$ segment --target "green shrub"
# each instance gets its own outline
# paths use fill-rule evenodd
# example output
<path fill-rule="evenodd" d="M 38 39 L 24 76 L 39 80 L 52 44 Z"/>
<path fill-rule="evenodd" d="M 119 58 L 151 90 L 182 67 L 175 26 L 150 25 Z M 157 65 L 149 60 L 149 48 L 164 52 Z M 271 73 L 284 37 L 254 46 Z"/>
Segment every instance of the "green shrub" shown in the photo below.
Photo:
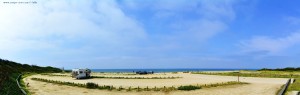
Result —
<path fill-rule="evenodd" d="M 86 82 L 86 87 L 90 89 L 93 89 L 98 88 L 98 84 L 90 82 L 88 82 L 87 84 Z"/>
<path fill-rule="evenodd" d="M 296 78 L 294 82 L 295 83 L 290 84 L 289 88 L 288 86 L 288 91 L 300 91 L 300 78 Z"/>
<path fill-rule="evenodd" d="M 172 74 L 177 74 L 179 72 L 172 72 Z"/>
<path fill-rule="evenodd" d="M 201 89 L 201 87 L 199 86 L 194 86 L 190 85 L 188 86 L 181 86 L 176 89 L 180 90 L 184 90 L 188 91 L 192 90 Z"/>
<path fill-rule="evenodd" d="M 91 76 L 91 78 L 102 78 L 115 79 L 170 79 L 183 78 L 181 77 L 172 77 L 174 76 L 170 77 L 113 77 L 99 76 Z M 56 76 L 55 74 L 54 76 Z"/>
<path fill-rule="evenodd" d="M 105 86 L 99 86 L 98 89 L 110 89 L 111 87 L 112 86 L 108 86 L 104 85 Z"/>

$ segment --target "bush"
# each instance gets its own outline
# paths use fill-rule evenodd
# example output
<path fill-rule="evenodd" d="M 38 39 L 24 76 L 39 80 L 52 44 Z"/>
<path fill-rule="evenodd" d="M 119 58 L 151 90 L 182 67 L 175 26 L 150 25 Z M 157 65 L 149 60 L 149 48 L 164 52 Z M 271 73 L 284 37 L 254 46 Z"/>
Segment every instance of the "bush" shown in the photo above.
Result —
<path fill-rule="evenodd" d="M 115 79 L 170 79 L 183 78 L 181 77 L 172 77 L 174 76 L 170 77 L 113 77 L 99 76 L 91 76 L 91 78 L 102 78 Z"/>
<path fill-rule="evenodd" d="M 44 73 L 49 72 L 47 73 L 54 72 L 61 72 L 61 70 L 57 68 L 51 67 L 41 67 L 33 65 L 23 64 L 22 64 L 15 62 L 7 60 L 1 59 L 0 57 L 0 95 L 20 95 L 24 94 L 22 92 L 18 86 L 16 82 L 16 78 L 22 73 Z"/>
<path fill-rule="evenodd" d="M 90 89 L 93 89 L 98 88 L 98 84 L 90 82 L 88 82 L 87 84 L 86 82 L 86 87 Z"/>
<path fill-rule="evenodd" d="M 188 91 L 192 90 L 201 89 L 201 87 L 199 86 L 194 86 L 190 85 L 188 86 L 182 86 L 178 87 L 178 90 L 184 90 Z"/>

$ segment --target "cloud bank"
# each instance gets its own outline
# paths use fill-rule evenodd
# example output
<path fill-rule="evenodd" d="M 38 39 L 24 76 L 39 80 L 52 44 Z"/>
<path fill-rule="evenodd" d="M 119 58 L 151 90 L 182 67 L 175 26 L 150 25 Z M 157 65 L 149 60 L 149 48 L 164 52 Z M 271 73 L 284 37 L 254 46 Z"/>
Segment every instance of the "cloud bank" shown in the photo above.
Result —
<path fill-rule="evenodd" d="M 24 63 L 34 64 L 46 66 L 47 65 L 72 68 L 80 67 L 97 68 L 157 68 L 161 67 L 165 68 L 180 67 L 190 68 L 195 67 L 202 67 L 207 68 L 216 66 L 231 67 L 241 67 L 245 64 L 240 64 L 243 58 L 249 62 L 254 62 L 253 60 L 241 57 L 241 60 L 233 58 L 231 54 L 235 51 L 226 51 L 222 45 L 227 45 L 236 44 L 225 40 L 216 44 L 216 39 L 221 40 L 225 37 L 217 38 L 229 32 L 234 34 L 231 30 L 234 21 L 242 19 L 237 11 L 242 1 L 226 0 L 222 1 L 200 0 L 191 1 L 183 0 L 177 0 L 173 1 L 163 0 L 156 1 L 148 0 L 139 1 L 133 0 L 121 0 L 123 1 L 107 0 L 96 1 L 90 0 L 75 1 L 63 0 L 51 0 L 47 1 L 37 0 L 37 4 L 0 4 L 0 57 Z M 239 47 L 229 47 L 235 50 L 241 48 L 243 53 L 253 53 L 257 52 L 269 55 L 275 55 L 285 51 L 299 44 L 300 35 L 299 31 L 283 37 L 259 36 L 253 36 L 251 39 L 239 41 Z M 297 18 L 291 17 L 285 20 L 292 22 L 293 25 L 298 24 Z M 223 55 L 215 50 L 219 50 L 228 55 Z"/>
<path fill-rule="evenodd" d="M 78 48 L 84 48 L 87 44 L 96 46 L 98 45 L 117 46 L 125 44 L 129 44 L 137 40 L 146 38 L 146 33 L 142 26 L 135 20 L 125 15 L 119 7 L 117 3 L 113 1 L 99 1 L 95 2 L 89 1 L 69 2 L 71 1 L 64 0 L 58 1 L 52 0 L 50 1 L 37 1 L 40 3 L 31 5 L 1 5 L 0 11 L 1 11 L 0 19 L 1 19 L 0 25 L 0 29 L 1 33 L 0 38 L 1 43 L 6 45 L 1 47 L 1 52 L 3 53 L 8 52 L 5 54 L 17 53 L 24 50 L 34 50 L 38 49 L 51 50 L 57 50 L 60 52 L 68 51 L 72 45 L 78 46 Z"/>
<path fill-rule="evenodd" d="M 289 49 L 291 49 L 297 45 L 299 45 L 300 43 L 300 32 L 294 32 L 286 36 L 282 37 L 273 38 L 268 36 L 257 36 L 252 38 L 248 40 L 241 41 L 239 45 L 242 50 L 242 52 L 246 53 L 261 52 L 263 56 L 264 55 L 281 55 Z"/>

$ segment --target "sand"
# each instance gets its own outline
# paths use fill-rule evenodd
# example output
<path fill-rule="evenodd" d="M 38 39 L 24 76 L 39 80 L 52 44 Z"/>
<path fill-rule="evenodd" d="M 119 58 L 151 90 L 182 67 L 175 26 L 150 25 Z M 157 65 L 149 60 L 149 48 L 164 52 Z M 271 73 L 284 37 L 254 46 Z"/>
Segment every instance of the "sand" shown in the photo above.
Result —
<path fill-rule="evenodd" d="M 281 78 L 264 78 L 244 77 L 240 77 L 240 81 L 249 83 L 251 84 L 224 86 L 211 88 L 207 88 L 198 90 L 190 91 L 174 91 L 166 93 L 167 92 L 144 91 L 140 92 L 132 91 L 128 92 L 124 91 L 110 91 L 104 90 L 90 89 L 60 85 L 43 82 L 36 81 L 29 79 L 33 77 L 40 78 L 64 81 L 80 83 L 92 82 L 97 83 L 100 85 L 109 85 L 127 87 L 129 86 L 134 87 L 144 87 L 148 86 L 151 87 L 158 86 L 156 87 L 167 86 L 174 86 L 196 84 L 204 84 L 217 83 L 231 81 L 236 81 L 237 77 L 228 76 L 206 75 L 197 74 L 181 73 L 176 74 L 168 73 L 167 74 L 145 75 L 139 76 L 141 75 L 125 75 L 128 76 L 152 77 L 159 76 L 178 76 L 183 78 L 173 79 L 93 79 L 77 80 L 70 77 L 53 76 L 41 75 L 35 75 L 28 77 L 24 79 L 25 83 L 29 83 L 29 88 L 28 86 L 29 91 L 33 93 L 33 95 L 53 95 L 54 93 L 57 95 L 118 95 L 122 94 L 122 95 L 126 94 L 131 95 L 275 95 L 277 90 L 279 90 L 282 85 L 287 81 L 287 79 Z M 116 76 L 115 74 L 110 76 Z M 122 76 L 121 74 L 117 76 Z M 106 75 L 109 76 L 111 75 Z"/>

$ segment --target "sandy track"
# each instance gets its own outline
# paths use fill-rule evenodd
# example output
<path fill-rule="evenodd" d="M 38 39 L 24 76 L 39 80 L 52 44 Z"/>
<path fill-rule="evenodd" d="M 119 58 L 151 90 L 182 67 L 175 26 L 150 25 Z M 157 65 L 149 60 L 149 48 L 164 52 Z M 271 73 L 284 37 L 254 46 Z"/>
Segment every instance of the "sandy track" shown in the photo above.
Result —
<path fill-rule="evenodd" d="M 76 80 L 68 77 L 64 77 L 36 75 L 31 76 L 24 79 L 24 81 L 30 83 L 30 87 L 28 87 L 30 91 L 37 95 L 53 95 L 54 93 L 58 95 L 117 95 L 121 94 L 138 95 L 163 95 L 167 94 L 174 95 L 275 95 L 276 91 L 285 83 L 287 79 L 275 78 L 261 78 L 241 77 L 240 80 L 244 82 L 248 82 L 252 84 L 243 85 L 239 85 L 229 86 L 210 88 L 192 91 L 175 91 L 167 93 L 163 92 L 145 91 L 141 92 L 131 91 L 133 92 L 119 91 L 115 91 L 97 90 L 74 87 L 54 84 L 36 81 L 29 79 L 33 77 L 40 78 L 45 78 L 49 79 L 65 81 L 83 83 L 90 82 L 94 82 L 99 84 L 119 86 L 121 85 L 123 86 L 150 86 L 148 87 L 155 86 L 169 86 L 178 85 L 201 84 L 206 84 L 220 82 L 232 81 L 237 80 L 237 77 L 225 76 L 208 75 L 192 74 L 184 74 L 180 73 L 175 75 L 177 76 L 184 77 L 179 79 L 98 79 Z"/>

